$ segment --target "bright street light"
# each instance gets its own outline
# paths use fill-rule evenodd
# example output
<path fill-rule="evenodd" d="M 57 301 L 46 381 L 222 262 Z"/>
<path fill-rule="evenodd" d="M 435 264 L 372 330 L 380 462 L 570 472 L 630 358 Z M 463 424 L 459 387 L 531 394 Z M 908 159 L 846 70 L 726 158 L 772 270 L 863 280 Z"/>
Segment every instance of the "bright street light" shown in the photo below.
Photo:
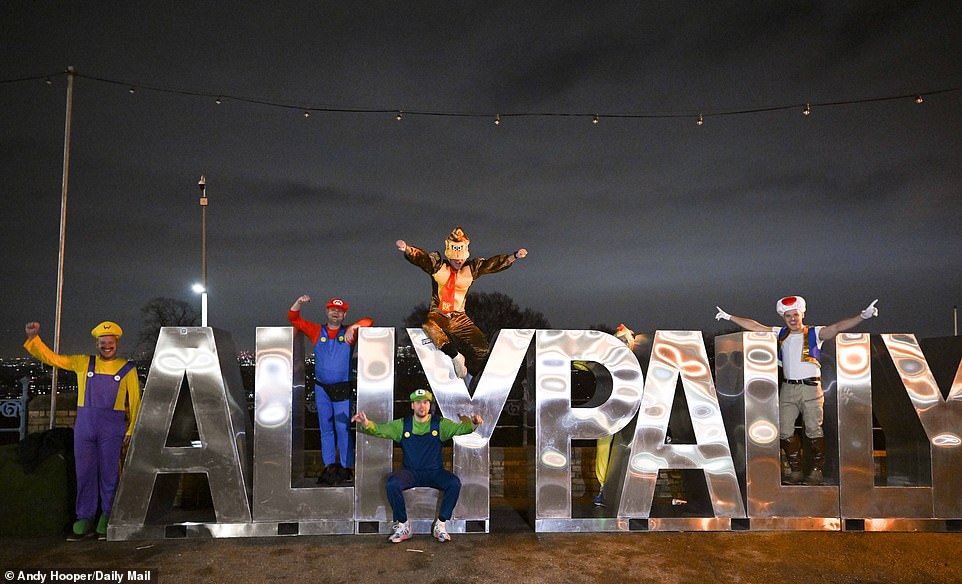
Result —
<path fill-rule="evenodd" d="M 195 285 L 194 290 L 202 295 L 202 326 L 207 328 L 208 322 L 208 315 L 207 302 L 208 298 L 207 285 L 207 262 L 206 211 L 208 202 L 206 192 L 206 180 L 203 174 L 198 182 L 198 186 L 200 190 L 200 198 L 199 202 L 202 213 L 202 283 Z"/>

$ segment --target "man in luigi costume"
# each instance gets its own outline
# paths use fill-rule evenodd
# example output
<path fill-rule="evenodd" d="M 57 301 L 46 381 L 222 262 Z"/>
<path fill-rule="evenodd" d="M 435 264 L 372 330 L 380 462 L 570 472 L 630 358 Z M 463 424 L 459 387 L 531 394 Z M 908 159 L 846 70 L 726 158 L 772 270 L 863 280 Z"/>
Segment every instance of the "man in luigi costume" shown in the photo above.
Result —
<path fill-rule="evenodd" d="M 39 337 L 40 323 L 28 322 L 25 327 L 27 339 L 23 346 L 30 354 L 46 364 L 76 373 L 78 382 L 77 413 L 74 429 L 74 450 L 77 478 L 76 521 L 67 540 L 79 540 L 95 534 L 101 539 L 106 539 L 107 526 L 119 478 L 119 466 L 122 447 L 129 442 L 141 403 L 140 386 L 135 364 L 117 356 L 118 339 L 122 336 L 122 328 L 114 322 L 104 320 L 90 332 L 96 340 L 97 355 L 61 355 L 53 352 Z M 94 523 L 97 516 L 98 498 L 101 512 L 95 528 Z"/>
<path fill-rule="evenodd" d="M 460 493 L 461 481 L 456 475 L 445 469 L 442 457 L 442 443 L 453 437 L 471 433 L 484 422 L 477 413 L 471 417 L 460 416 L 460 423 L 431 414 L 433 395 L 427 389 L 418 389 L 410 394 L 413 415 L 382 424 L 377 424 L 367 418 L 363 411 L 358 412 L 351 420 L 357 422 L 359 431 L 375 436 L 390 439 L 400 444 L 403 454 L 402 469 L 389 475 L 386 485 L 387 497 L 392 508 L 394 525 L 389 541 L 397 544 L 413 537 L 402 492 L 415 487 L 433 487 L 443 492 L 441 506 L 433 528 L 433 535 L 440 543 L 451 540 L 444 523 L 451 517 Z"/>

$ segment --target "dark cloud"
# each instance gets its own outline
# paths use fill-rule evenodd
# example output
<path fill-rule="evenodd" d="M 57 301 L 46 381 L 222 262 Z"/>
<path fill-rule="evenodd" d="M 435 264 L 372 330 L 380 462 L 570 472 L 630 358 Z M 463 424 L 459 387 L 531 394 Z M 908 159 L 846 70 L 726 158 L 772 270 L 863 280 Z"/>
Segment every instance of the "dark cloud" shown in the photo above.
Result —
<path fill-rule="evenodd" d="M 211 322 L 251 349 L 256 326 L 285 324 L 286 309 L 299 294 L 346 296 L 355 315 L 393 326 L 429 294 L 428 278 L 397 253 L 395 239 L 437 250 L 453 225 L 464 225 L 476 256 L 530 249 L 530 256 L 507 272 L 479 279 L 478 290 L 503 291 L 560 327 L 625 322 L 639 330 L 690 328 L 712 330 L 715 303 L 768 321 L 776 298 L 790 291 L 808 296 L 818 323 L 842 318 L 878 296 L 883 316 L 869 330 L 945 334 L 962 285 L 959 261 L 962 173 L 959 92 L 880 103 L 759 113 L 742 116 L 713 116 L 726 110 L 903 94 L 962 85 L 958 3 L 567 3 L 428 3 L 176 5 L 136 2 L 102 10 L 37 2 L 0 5 L 0 59 L 5 79 L 59 71 L 72 64 L 84 75 L 123 81 L 116 85 L 81 76 L 75 83 L 63 309 L 66 350 L 85 350 L 90 323 L 111 317 L 136 332 L 141 305 L 158 295 L 198 302 L 188 287 L 200 277 L 200 215 L 196 180 L 207 175 Z M 3 353 L 19 354 L 23 322 L 39 317 L 52 330 L 61 188 L 65 78 L 57 75 L 52 83 L 0 84 L 0 157 L 4 210 L 17 220 L 0 232 L 4 255 Z M 687 114 L 687 118 L 590 120 L 591 113 Z M 382 108 L 389 113 L 315 113 L 305 119 L 302 108 Z M 511 117 L 530 111 L 585 113 L 590 117 Z M 417 116 L 418 110 L 486 114 L 478 118 Z M 204 98 L 151 87 L 211 94 Z M 397 123 L 394 109 L 409 112 Z"/>

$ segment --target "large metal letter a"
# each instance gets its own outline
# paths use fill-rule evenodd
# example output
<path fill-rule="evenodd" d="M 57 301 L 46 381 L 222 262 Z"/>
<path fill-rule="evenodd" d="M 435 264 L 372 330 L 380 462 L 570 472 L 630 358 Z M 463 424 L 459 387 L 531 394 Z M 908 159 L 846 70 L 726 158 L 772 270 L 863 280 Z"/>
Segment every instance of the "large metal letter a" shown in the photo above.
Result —
<path fill-rule="evenodd" d="M 251 524 L 251 451 L 249 443 L 251 432 L 243 387 L 232 341 L 226 332 L 206 327 L 163 327 L 160 333 L 144 394 L 140 413 L 115 501 L 108 531 L 109 539 L 164 538 L 173 523 L 179 535 L 243 535 Z M 206 474 L 209 483 L 216 522 L 180 522 L 171 516 L 178 482 L 181 474 Z M 191 433 L 196 419 L 197 440 Z M 181 391 L 186 380 L 189 391 Z"/>

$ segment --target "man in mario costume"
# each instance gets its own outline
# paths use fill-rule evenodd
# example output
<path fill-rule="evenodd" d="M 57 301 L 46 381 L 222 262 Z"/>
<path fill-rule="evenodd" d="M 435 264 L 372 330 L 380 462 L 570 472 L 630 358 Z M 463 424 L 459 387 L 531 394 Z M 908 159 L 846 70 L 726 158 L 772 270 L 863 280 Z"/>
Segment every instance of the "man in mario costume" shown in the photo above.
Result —
<path fill-rule="evenodd" d="M 363 411 L 357 413 L 352 420 L 358 422 L 358 429 L 370 435 L 390 439 L 400 444 L 403 456 L 402 469 L 389 475 L 386 484 L 387 497 L 392 509 L 394 525 L 389 541 L 393 543 L 399 543 L 412 537 L 412 532 L 402 491 L 416 487 L 433 487 L 443 492 L 439 513 L 433 527 L 433 537 L 443 543 L 451 540 L 446 528 L 446 521 L 450 519 L 460 494 L 461 482 L 457 476 L 444 468 L 442 456 L 442 443 L 453 437 L 473 432 L 484 422 L 479 415 L 460 416 L 460 423 L 431 414 L 433 396 L 429 390 L 417 389 L 409 395 L 413 414 L 384 424 L 377 424 L 369 420 Z"/>
<path fill-rule="evenodd" d="M 716 320 L 728 320 L 749 331 L 764 332 L 774 331 L 777 335 L 778 356 L 784 378 L 779 390 L 779 437 L 789 465 L 789 472 L 782 482 L 789 484 L 803 483 L 801 440 L 795 432 L 795 421 L 801 412 L 806 435 L 809 439 L 811 464 L 808 474 L 803 476 L 805 484 L 822 484 L 825 459 L 825 443 L 823 429 L 823 394 L 820 375 L 820 357 L 823 342 L 834 338 L 838 333 L 851 329 L 863 321 L 878 315 L 877 299 L 858 314 L 828 326 L 808 326 L 803 323 L 806 310 L 806 300 L 800 296 L 786 296 L 776 302 L 776 312 L 786 321 L 784 327 L 769 327 L 747 318 L 732 315 L 717 307 Z"/>
<path fill-rule="evenodd" d="M 325 466 L 319 478 L 319 483 L 326 486 L 349 485 L 353 483 L 354 452 L 353 434 L 350 430 L 351 402 L 354 396 L 354 388 L 350 380 L 352 352 L 357 338 L 357 329 L 361 326 L 369 326 L 374 322 L 368 317 L 350 325 L 344 325 L 349 303 L 340 298 L 331 298 L 326 305 L 326 326 L 301 318 L 301 306 L 311 301 L 311 297 L 305 294 L 296 299 L 288 313 L 288 320 L 294 327 L 308 337 L 313 345 L 315 357 L 315 400 L 318 416 L 322 457 Z"/>
<path fill-rule="evenodd" d="M 432 301 L 423 328 L 435 346 L 451 358 L 457 376 L 463 378 L 468 374 L 476 376 L 484 365 L 489 352 L 487 340 L 482 332 L 465 312 L 465 299 L 470 287 L 478 277 L 506 270 L 518 259 L 526 257 L 527 251 L 523 247 L 512 254 L 470 259 L 469 246 L 470 240 L 461 227 L 455 227 L 445 241 L 444 257 L 438 252 L 428 253 L 401 240 L 396 241 L 396 248 L 405 254 L 405 259 L 420 268 L 432 277 Z M 455 344 L 454 340 L 459 340 L 468 354 L 463 355 Z"/>
<path fill-rule="evenodd" d="M 96 340 L 97 355 L 61 355 L 53 352 L 39 337 L 40 323 L 28 322 L 25 327 L 27 339 L 23 346 L 30 354 L 46 364 L 76 373 L 78 382 L 77 413 L 74 429 L 74 450 L 77 482 L 76 519 L 68 540 L 75 541 L 96 534 L 99 539 L 106 539 L 107 528 L 119 477 L 120 456 L 123 446 L 129 442 L 141 403 L 140 385 L 134 363 L 117 356 L 118 339 L 124 334 L 121 327 L 114 322 L 104 321 L 90 332 Z M 100 510 L 99 519 L 94 527 L 98 507 L 98 497 Z"/>

